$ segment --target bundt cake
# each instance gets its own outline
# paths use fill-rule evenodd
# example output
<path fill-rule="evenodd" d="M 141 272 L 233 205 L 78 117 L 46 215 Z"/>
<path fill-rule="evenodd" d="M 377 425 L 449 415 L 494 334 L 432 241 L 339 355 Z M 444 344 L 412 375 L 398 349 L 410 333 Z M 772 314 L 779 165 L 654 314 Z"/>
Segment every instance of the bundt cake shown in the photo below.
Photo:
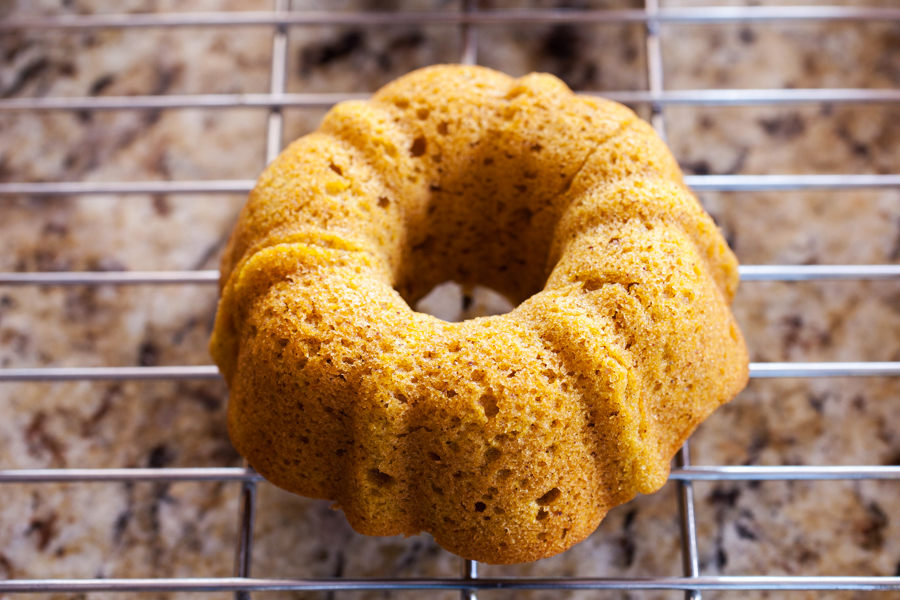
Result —
<path fill-rule="evenodd" d="M 306 496 L 334 500 L 357 531 L 376 536 L 430 532 L 441 546 L 459 555 L 488 563 L 526 562 L 553 555 L 588 537 L 610 508 L 665 484 L 672 456 L 701 421 L 745 386 L 748 375 L 747 351 L 729 307 L 738 283 L 737 262 L 716 227 L 686 187 L 674 158 L 645 122 L 619 103 L 575 95 L 553 75 L 533 74 L 516 79 L 486 68 L 437 65 L 408 74 L 379 90 L 370 101 L 341 102 L 327 114 L 319 130 L 294 142 L 263 172 L 242 213 L 221 260 L 221 297 L 210 350 L 230 388 L 228 423 L 233 444 L 264 477 L 284 489 Z M 409 308 L 437 284 L 448 281 L 489 286 L 518 305 L 508 314 L 452 324 Z"/>

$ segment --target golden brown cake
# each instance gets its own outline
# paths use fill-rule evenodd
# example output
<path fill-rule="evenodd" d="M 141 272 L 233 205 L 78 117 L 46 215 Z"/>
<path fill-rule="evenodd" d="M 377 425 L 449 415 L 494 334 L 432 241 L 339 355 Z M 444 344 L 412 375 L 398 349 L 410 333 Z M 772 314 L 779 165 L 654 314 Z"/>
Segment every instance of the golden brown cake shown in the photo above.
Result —
<path fill-rule="evenodd" d="M 517 79 L 480 67 L 438 66 L 416 71 L 385 86 L 369 101 L 342 102 L 328 113 L 319 130 L 294 142 L 260 177 L 232 235 L 221 264 L 222 295 L 210 349 L 230 388 L 229 431 L 235 446 L 262 475 L 280 487 L 309 497 L 333 499 L 357 531 L 375 536 L 430 532 L 441 546 L 461 556 L 489 563 L 527 562 L 559 553 L 588 536 L 611 507 L 663 486 L 672 457 L 697 424 L 746 385 L 748 352 L 729 308 L 738 283 L 737 262 L 712 221 L 685 186 L 675 160 L 647 124 L 619 103 L 575 95 L 553 75 L 533 74 Z M 446 280 L 490 286 L 519 306 L 508 314 L 451 324 L 412 310 L 409 305 Z"/>

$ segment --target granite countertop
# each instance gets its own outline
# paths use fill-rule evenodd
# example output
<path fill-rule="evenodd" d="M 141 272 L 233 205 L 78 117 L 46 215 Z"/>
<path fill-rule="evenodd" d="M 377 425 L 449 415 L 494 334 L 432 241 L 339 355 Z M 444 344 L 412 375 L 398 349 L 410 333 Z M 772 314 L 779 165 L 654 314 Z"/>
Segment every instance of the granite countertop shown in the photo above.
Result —
<path fill-rule="evenodd" d="M 239 485 L 231 483 L 5 485 L 0 490 L 0 578 L 220 577 L 232 574 Z M 0 469 L 105 467 L 239 466 L 224 427 L 225 388 L 220 382 L 0 383 Z M 900 526 L 896 482 L 701 482 L 695 484 L 701 572 L 712 575 L 900 575 Z M 263 167 L 265 110 L 220 110 L 0 113 L 0 182 L 253 179 Z M 0 94 L 5 97 L 266 92 L 273 34 L 270 27 L 13 32 L 0 36 Z M 0 198 L 0 271 L 209 269 L 216 267 L 218 255 L 244 197 L 212 194 Z M 0 367 L 210 364 L 206 343 L 217 300 L 214 285 L 145 287 L 0 287 Z M 758 380 L 701 426 L 691 441 L 694 464 L 900 465 L 899 379 Z M 804 104 L 740 108 L 672 107 L 666 110 L 669 143 L 686 172 L 695 174 L 900 173 L 900 107 L 888 104 Z M 897 87 L 900 82 L 900 23 L 797 22 L 666 26 L 663 31 L 666 86 L 672 88 Z M 699 194 L 744 264 L 878 264 L 900 262 L 900 190 Z M 896 282 L 743 283 L 734 306 L 755 361 L 900 361 L 900 288 Z M 407 539 L 360 537 L 327 503 L 296 497 L 262 483 L 260 491 L 252 574 L 264 577 L 457 577 L 460 563 L 425 535 Z M 368 91 L 418 66 L 458 60 L 460 38 L 453 27 L 401 25 L 372 27 L 303 27 L 290 30 L 288 91 Z M 519 75 L 536 69 L 556 74 L 578 91 L 646 89 L 644 36 L 641 24 L 575 25 L 485 26 L 479 40 L 479 63 Z M 481 575 L 659 577 L 681 574 L 678 515 L 674 483 L 613 510 L 591 538 L 560 556 L 526 565 L 482 568 Z M 147 0 L 118 10 L 268 10 L 269 2 L 240 1 L 177 3 Z M 99 2 L 0 4 L 0 17 L 109 10 Z M 315 129 L 323 110 L 287 109 L 285 140 Z M 597 597 L 588 592 L 493 592 L 491 598 Z M 396 2 L 390 8 L 459 10 L 455 2 Z M 643 6 L 623 0 L 576 5 L 614 8 Z M 850 598 L 853 593 L 798 593 L 791 597 Z M 662 6 L 710 5 L 702 0 L 666 0 Z M 335 9 L 373 8 L 376 3 L 346 1 Z M 647 592 L 641 598 L 677 598 L 681 593 Z M 346 598 L 395 597 L 390 594 L 347 593 Z M 831 3 L 893 6 L 888 1 Z M 524 6 L 483 0 L 483 7 Z"/>

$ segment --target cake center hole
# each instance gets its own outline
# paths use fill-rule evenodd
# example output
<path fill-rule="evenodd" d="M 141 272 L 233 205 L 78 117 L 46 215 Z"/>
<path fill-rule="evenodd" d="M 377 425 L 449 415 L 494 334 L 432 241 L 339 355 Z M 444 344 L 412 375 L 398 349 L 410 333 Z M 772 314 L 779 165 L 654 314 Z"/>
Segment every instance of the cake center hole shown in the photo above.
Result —
<path fill-rule="evenodd" d="M 414 309 L 418 312 L 426 313 L 447 322 L 459 322 L 474 318 L 505 314 L 513 310 L 514 306 L 506 297 L 492 289 L 478 285 L 464 287 L 454 281 L 446 281 L 436 286 L 416 303 Z"/>

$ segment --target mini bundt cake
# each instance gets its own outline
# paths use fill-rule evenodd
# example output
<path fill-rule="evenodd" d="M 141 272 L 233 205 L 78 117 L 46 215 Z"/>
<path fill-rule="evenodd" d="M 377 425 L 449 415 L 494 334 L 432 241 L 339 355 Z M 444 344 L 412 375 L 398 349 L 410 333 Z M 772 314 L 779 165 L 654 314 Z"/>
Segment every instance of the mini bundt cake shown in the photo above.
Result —
<path fill-rule="evenodd" d="M 268 481 L 303 496 L 334 500 L 357 531 L 376 536 L 430 532 L 441 546 L 461 556 L 493 564 L 530 561 L 556 554 L 589 536 L 610 508 L 665 484 L 671 458 L 700 422 L 744 387 L 748 376 L 747 351 L 729 307 L 738 283 L 737 262 L 715 226 L 683 183 L 677 163 L 649 126 L 628 109 L 611 101 L 575 95 L 553 75 L 533 74 L 516 79 L 482 67 L 437 66 L 416 71 L 385 86 L 369 101 L 341 102 L 327 114 L 319 130 L 294 142 L 261 174 L 225 250 L 221 270 L 221 298 L 210 349 L 230 388 L 229 433 L 237 449 Z M 492 287 L 519 306 L 507 314 L 452 324 L 412 310 L 409 305 L 446 280 Z"/>

